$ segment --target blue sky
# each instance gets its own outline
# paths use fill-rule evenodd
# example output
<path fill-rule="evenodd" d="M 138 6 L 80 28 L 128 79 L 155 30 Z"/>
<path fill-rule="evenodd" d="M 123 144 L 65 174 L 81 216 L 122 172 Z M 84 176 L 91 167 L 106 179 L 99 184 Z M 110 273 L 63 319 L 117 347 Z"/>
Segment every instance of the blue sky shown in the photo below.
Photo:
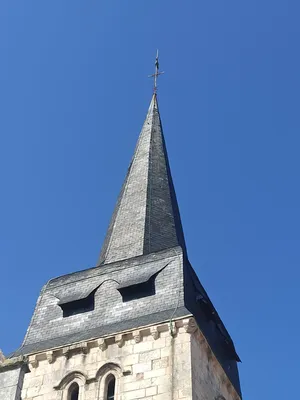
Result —
<path fill-rule="evenodd" d="M 20 346 L 41 287 L 50 278 L 95 265 L 112 211 L 150 101 L 152 82 L 146 77 L 152 72 L 156 48 L 160 48 L 161 68 L 167 73 L 160 79 L 159 104 L 191 262 L 235 341 L 237 350 L 243 362 L 239 368 L 244 399 L 286 399 L 297 394 L 300 325 L 298 317 L 300 221 L 299 156 L 299 94 L 300 90 L 299 21 L 300 4 L 296 0 L 208 1 L 153 0 L 149 2 L 137 0 L 124 1 L 66 0 L 40 1 L 2 0 L 0 4 L 0 129 L 1 135 L 0 158 L 1 184 L 0 211 L 1 321 L 0 346 L 6 354 Z"/>

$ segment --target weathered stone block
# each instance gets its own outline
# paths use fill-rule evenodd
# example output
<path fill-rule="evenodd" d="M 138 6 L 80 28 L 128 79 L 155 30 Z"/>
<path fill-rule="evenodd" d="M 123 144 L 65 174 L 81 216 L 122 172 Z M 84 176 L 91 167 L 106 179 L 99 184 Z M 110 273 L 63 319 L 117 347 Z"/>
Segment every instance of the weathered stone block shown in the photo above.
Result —
<path fill-rule="evenodd" d="M 140 363 L 133 365 L 133 373 L 138 373 L 142 372 L 151 371 L 152 365 L 150 360 L 149 362 L 141 363 Z"/>
<path fill-rule="evenodd" d="M 139 354 L 139 362 L 144 362 L 153 360 L 160 359 L 161 355 L 161 353 L 160 349 L 156 349 L 151 351 L 145 352 Z"/>
<path fill-rule="evenodd" d="M 157 360 L 153 360 L 152 363 L 152 368 L 153 370 L 158 369 L 165 368 L 169 366 L 169 357 L 164 357 L 162 358 Z"/>
<path fill-rule="evenodd" d="M 146 397 L 145 396 L 145 389 L 138 389 L 140 390 L 136 390 L 123 393 L 124 394 L 122 396 L 123 400 L 132 400 L 142 398 Z"/>
<path fill-rule="evenodd" d="M 157 394 L 157 390 L 158 390 L 157 386 L 153 386 L 151 387 L 146 389 L 146 396 L 152 396 Z"/>

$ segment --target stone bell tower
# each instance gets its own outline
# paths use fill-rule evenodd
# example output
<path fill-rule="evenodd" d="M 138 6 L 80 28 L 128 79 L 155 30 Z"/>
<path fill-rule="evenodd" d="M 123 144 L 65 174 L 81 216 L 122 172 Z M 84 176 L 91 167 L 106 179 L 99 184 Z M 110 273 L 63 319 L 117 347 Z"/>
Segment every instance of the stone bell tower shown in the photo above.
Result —
<path fill-rule="evenodd" d="M 21 347 L 9 357 L 0 359 L 0 400 L 133 400 L 137 399 L 158 400 L 240 400 L 241 396 L 237 364 L 239 359 L 229 334 L 194 271 L 188 259 L 179 211 L 170 170 L 155 91 L 130 165 L 110 223 L 97 266 L 50 280 L 42 289 L 32 319 Z"/>

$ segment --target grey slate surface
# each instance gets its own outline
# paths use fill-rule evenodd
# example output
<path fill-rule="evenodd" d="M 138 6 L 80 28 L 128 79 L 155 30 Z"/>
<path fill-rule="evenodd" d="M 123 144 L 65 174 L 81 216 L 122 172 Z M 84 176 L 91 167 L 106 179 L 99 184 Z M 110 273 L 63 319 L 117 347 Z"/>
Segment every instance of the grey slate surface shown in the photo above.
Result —
<path fill-rule="evenodd" d="M 100 335 L 118 332 L 123 329 L 129 329 L 134 328 L 134 324 L 141 326 L 146 323 L 157 323 L 171 317 L 173 311 L 184 306 L 183 265 L 183 256 L 180 246 L 150 255 L 136 257 L 130 260 L 121 261 L 60 277 L 50 281 L 46 284 L 42 291 L 20 352 L 24 352 L 44 349 L 51 347 L 53 342 L 60 345 L 69 344 L 69 340 L 78 341 Z M 155 280 L 155 294 L 153 295 L 124 302 L 118 288 L 125 285 L 139 283 L 157 272 Z M 66 302 L 62 299 L 78 300 L 98 287 L 95 293 L 95 310 L 65 317 L 59 303 Z"/>
<path fill-rule="evenodd" d="M 129 168 L 114 211 L 102 249 L 99 260 L 99 265 L 150 253 L 155 252 L 180 245 L 185 252 L 185 244 L 179 211 L 169 165 L 158 107 L 157 98 L 154 94 Z"/>
<path fill-rule="evenodd" d="M 125 331 L 149 325 L 168 321 L 172 318 L 177 318 L 190 315 L 192 314 L 184 307 L 180 307 L 175 310 L 171 309 L 160 312 L 142 316 L 129 320 L 122 321 L 112 324 L 76 332 L 76 333 L 26 345 L 25 345 L 12 354 L 12 356 L 17 356 L 23 354 L 29 354 L 63 346 L 72 343 L 88 340 L 95 338 L 104 337 L 113 333 Z"/>

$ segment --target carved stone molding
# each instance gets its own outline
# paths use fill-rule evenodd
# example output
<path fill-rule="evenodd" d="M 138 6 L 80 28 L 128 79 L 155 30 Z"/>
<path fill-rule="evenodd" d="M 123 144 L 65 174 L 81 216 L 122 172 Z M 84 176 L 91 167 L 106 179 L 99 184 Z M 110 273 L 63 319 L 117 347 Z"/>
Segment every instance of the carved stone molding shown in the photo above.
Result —
<path fill-rule="evenodd" d="M 177 333 L 177 329 L 176 325 L 174 321 L 170 321 L 168 326 L 168 330 L 170 334 L 174 339 Z"/>
<path fill-rule="evenodd" d="M 155 341 L 156 340 L 159 338 L 159 334 L 158 327 L 156 326 L 152 327 L 150 329 L 151 334 Z"/>
<path fill-rule="evenodd" d="M 70 348 L 67 347 L 63 348 L 62 353 L 62 354 L 67 360 L 69 357 L 69 349 Z"/>
<path fill-rule="evenodd" d="M 139 330 L 137 330 L 133 332 L 133 337 L 135 341 L 135 343 L 137 343 L 141 342 L 142 337 L 141 335 L 141 331 Z"/>
<path fill-rule="evenodd" d="M 197 329 L 197 325 L 194 319 L 194 318 L 183 319 L 183 325 L 185 332 L 193 334 Z"/>
<path fill-rule="evenodd" d="M 38 361 L 35 355 L 33 356 L 29 356 L 28 360 L 28 364 L 33 368 L 35 368 L 33 369 L 37 368 L 38 364 Z"/>
<path fill-rule="evenodd" d="M 107 344 L 105 339 L 101 338 L 99 339 L 98 340 L 98 347 L 103 351 L 107 349 Z"/>
<path fill-rule="evenodd" d="M 87 354 L 88 352 L 88 344 L 87 342 L 83 342 L 78 344 L 77 344 L 66 347 L 63 348 L 62 353 L 67 359 L 71 358 L 74 354 L 78 354 L 82 353 L 83 354 Z"/>
<path fill-rule="evenodd" d="M 51 364 L 55 361 L 54 353 L 53 351 L 49 351 L 47 352 L 46 353 L 46 357 L 50 365 Z"/>
<path fill-rule="evenodd" d="M 160 336 L 162 332 L 168 332 L 175 339 L 180 331 L 191 333 L 196 331 L 196 334 L 199 335 L 199 340 L 202 338 L 205 344 L 206 343 L 192 316 L 187 316 L 189 317 L 173 319 L 170 321 L 151 326 L 140 327 L 139 329 L 127 331 L 110 335 L 104 338 L 94 339 L 87 342 L 83 342 L 51 350 L 48 350 L 28 357 L 29 361 L 28 362 L 32 369 L 38 367 L 38 360 L 47 360 L 50 364 L 55 362 L 57 358 L 63 356 L 68 359 L 77 354 L 87 354 L 91 348 L 99 347 L 102 351 L 106 350 L 108 346 L 114 343 L 121 347 L 125 344 L 126 340 L 134 339 L 135 343 L 139 343 L 142 341 L 143 337 L 152 336 L 153 340 L 157 340 Z M 9 362 L 6 359 L 3 364 Z M 209 353 L 207 357 L 211 357 Z"/>
<path fill-rule="evenodd" d="M 115 336 L 115 341 L 120 348 L 124 345 L 125 341 L 123 335 L 121 334 Z"/>
<path fill-rule="evenodd" d="M 88 344 L 87 342 L 83 342 L 80 346 L 82 347 L 80 347 L 83 354 L 87 354 L 89 350 L 88 348 Z"/>

